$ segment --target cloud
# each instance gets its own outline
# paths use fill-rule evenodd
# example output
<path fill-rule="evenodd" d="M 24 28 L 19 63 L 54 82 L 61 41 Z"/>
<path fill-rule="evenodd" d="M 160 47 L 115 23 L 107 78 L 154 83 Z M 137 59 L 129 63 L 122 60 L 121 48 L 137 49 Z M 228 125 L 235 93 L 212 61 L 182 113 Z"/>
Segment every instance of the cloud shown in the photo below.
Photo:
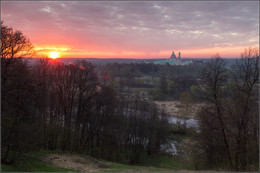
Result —
<path fill-rule="evenodd" d="M 110 1 L 105 2 L 83 1 L 75 1 L 51 2 L 47 1 L 37 2 L 29 1 L 25 2 L 8 2 L 4 1 L 2 4 L 2 18 L 6 24 L 21 30 L 35 42 L 40 44 L 65 44 L 74 49 L 91 49 L 94 51 L 133 52 L 148 52 L 152 50 L 157 52 L 174 49 L 182 50 L 200 48 L 212 48 L 217 45 L 226 47 L 258 45 L 259 41 L 259 2 L 253 1 L 215 1 L 211 2 L 199 1 L 188 2 L 172 1 L 149 1 L 142 2 L 134 1 L 130 2 Z"/>

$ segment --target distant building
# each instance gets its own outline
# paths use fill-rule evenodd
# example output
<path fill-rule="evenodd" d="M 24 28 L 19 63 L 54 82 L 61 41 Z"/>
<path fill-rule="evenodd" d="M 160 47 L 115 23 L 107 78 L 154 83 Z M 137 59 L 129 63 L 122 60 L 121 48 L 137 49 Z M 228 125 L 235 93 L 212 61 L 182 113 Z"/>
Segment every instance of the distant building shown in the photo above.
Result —
<path fill-rule="evenodd" d="M 152 63 L 157 64 L 167 64 L 167 63 L 171 65 L 186 65 L 192 63 L 192 61 L 190 60 L 182 60 L 181 57 L 181 52 L 178 53 L 178 59 L 176 56 L 174 52 L 175 51 L 173 51 L 169 59 L 165 59 L 153 61 Z"/>
<path fill-rule="evenodd" d="M 177 58 L 173 50 L 171 57 L 169 58 L 172 60 L 176 60 Z"/>

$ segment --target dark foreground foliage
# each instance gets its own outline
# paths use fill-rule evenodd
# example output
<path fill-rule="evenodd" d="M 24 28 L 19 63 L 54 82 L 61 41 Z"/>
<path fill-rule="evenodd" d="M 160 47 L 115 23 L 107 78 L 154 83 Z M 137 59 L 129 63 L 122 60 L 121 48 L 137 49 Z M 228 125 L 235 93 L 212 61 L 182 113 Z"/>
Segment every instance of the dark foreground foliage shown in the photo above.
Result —
<path fill-rule="evenodd" d="M 8 74 L 11 74 L 2 83 L 3 98 L 2 113 L 2 162 L 7 163 L 14 161 L 17 153 L 42 148 L 52 150 L 58 149 L 89 154 L 99 158 L 127 163 L 139 163 L 139 158 L 143 153 L 152 154 L 158 152 L 161 143 L 164 142 L 167 131 L 167 120 L 164 114 L 160 113 L 153 104 L 135 97 L 120 97 L 110 88 L 100 84 L 97 76 L 92 65 L 83 61 L 74 64 L 66 65 L 45 59 L 41 59 L 36 65 L 29 67 L 25 60 L 21 59 L 16 61 L 10 66 Z M 3 70 L 6 63 L 2 62 Z"/>
<path fill-rule="evenodd" d="M 202 77 L 201 86 L 202 94 L 201 98 L 204 100 L 205 106 L 203 106 L 199 114 L 200 126 L 200 143 L 202 150 L 205 154 L 205 159 L 210 167 L 226 167 L 237 171 L 256 170 L 259 165 L 259 93 L 259 50 L 250 48 L 244 52 L 228 74 L 228 72 L 224 65 L 225 61 L 218 56 L 206 65 L 202 73 Z"/>

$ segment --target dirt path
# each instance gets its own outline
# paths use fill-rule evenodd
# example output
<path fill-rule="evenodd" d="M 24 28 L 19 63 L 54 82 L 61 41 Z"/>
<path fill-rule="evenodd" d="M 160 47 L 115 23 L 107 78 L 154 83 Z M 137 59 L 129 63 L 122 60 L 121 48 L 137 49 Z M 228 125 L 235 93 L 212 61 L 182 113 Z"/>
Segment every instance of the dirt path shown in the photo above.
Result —
<path fill-rule="evenodd" d="M 93 158 L 83 157 L 80 156 L 75 154 L 52 154 L 42 159 L 43 161 L 48 162 L 58 167 L 72 169 L 84 172 L 88 172 L 101 170 L 105 168 L 107 168 L 110 166 L 99 162 L 100 161 L 93 160 Z"/>
<path fill-rule="evenodd" d="M 86 156 L 83 157 L 79 155 L 73 154 L 52 154 L 41 159 L 42 161 L 50 163 L 58 167 L 71 169 L 83 172 L 95 172 L 99 171 L 101 172 L 111 167 L 112 166 L 108 163 L 104 164 L 104 163 L 93 158 Z M 157 172 L 172 173 L 174 172 L 179 173 L 201 173 L 199 172 L 208 173 L 218 173 L 223 171 L 217 171 L 211 170 L 207 171 L 207 170 L 200 171 L 184 170 L 164 171 L 154 171 L 143 169 L 134 170 L 132 169 L 125 169 L 120 171 L 121 170 L 115 171 L 118 172 L 137 173 L 148 173 L 152 172 L 157 173 Z"/>

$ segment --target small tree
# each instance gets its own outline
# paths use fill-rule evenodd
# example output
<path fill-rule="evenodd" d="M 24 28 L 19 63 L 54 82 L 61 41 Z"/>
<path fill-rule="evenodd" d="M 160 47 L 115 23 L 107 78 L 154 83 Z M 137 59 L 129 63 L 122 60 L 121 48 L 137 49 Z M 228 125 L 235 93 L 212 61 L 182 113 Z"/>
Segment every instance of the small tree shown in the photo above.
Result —
<path fill-rule="evenodd" d="M 165 77 L 161 77 L 160 80 L 160 90 L 164 93 L 166 94 L 168 91 L 168 85 L 167 81 Z"/>

